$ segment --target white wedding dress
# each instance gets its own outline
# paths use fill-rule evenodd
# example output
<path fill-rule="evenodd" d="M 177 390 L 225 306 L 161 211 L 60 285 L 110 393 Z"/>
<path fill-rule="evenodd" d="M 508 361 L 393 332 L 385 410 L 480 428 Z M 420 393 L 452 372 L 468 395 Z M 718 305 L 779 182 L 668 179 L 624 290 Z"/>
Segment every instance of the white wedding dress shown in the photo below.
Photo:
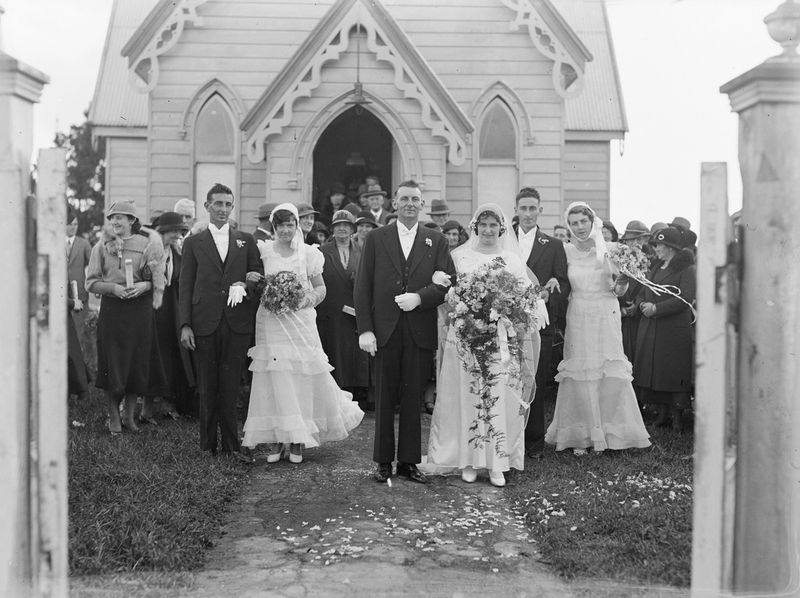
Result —
<path fill-rule="evenodd" d="M 529 331 L 525 339 L 525 357 L 518 375 L 514 376 L 498 362 L 495 371 L 502 370 L 500 380 L 492 390 L 498 399 L 491 411 L 493 426 L 501 435 L 488 435 L 486 423 L 479 420 L 477 431 L 469 431 L 478 416 L 477 404 L 480 398 L 470 389 L 473 379 L 464 366 L 464 360 L 473 359 L 472 355 L 459 353 L 454 327 L 449 327 L 437 379 L 437 396 L 429 434 L 428 454 L 419 468 L 428 473 L 447 474 L 468 467 L 504 473 L 512 468 L 522 470 L 524 465 L 524 433 L 529 404 L 535 390 L 534 378 L 540 343 L 538 330 Z M 526 283 L 530 284 L 525 265 L 517 254 L 505 250 L 500 253 L 487 254 L 463 247 L 452 254 L 457 273 L 468 273 L 502 255 L 509 271 Z M 482 437 L 480 442 L 471 441 L 476 435 Z"/>
<path fill-rule="evenodd" d="M 344 439 L 361 421 L 364 415 L 350 393 L 339 389 L 331 373 L 333 368 L 323 350 L 316 325 L 316 311 L 310 307 L 278 316 L 259 306 L 256 317 L 255 344 L 247 353 L 252 360 L 250 368 L 253 373 L 248 414 L 244 427 L 243 446 L 253 447 L 261 443 L 302 443 L 307 448 L 315 447 L 324 442 Z M 306 246 L 286 258 L 274 251 L 274 241 L 258 243 L 266 275 L 284 271 L 294 271 L 309 292 L 313 289 L 309 279 L 322 273 L 325 258 L 316 247 Z"/>

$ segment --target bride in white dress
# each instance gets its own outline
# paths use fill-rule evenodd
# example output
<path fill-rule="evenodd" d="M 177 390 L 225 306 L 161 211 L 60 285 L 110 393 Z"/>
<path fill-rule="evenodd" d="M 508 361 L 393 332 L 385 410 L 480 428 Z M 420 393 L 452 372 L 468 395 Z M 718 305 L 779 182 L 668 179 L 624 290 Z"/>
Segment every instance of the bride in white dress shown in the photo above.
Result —
<path fill-rule="evenodd" d="M 491 372 L 500 375 L 491 393 L 498 398 L 488 413 L 493 431 L 489 433 L 486 418 L 479 413 L 481 398 L 475 391 L 475 380 L 467 369 L 475 355 L 459 350 L 455 326 L 449 326 L 437 379 L 437 398 L 431 424 L 427 459 L 420 468 L 430 473 L 448 473 L 461 470 L 463 481 L 472 482 L 477 479 L 477 470 L 488 470 L 492 485 L 505 486 L 504 473 L 512 468 L 522 470 L 524 462 L 524 433 L 529 405 L 533 398 L 535 389 L 535 370 L 538 359 L 540 341 L 538 329 L 527 330 L 523 336 L 523 349 L 516 364 L 504 364 L 499 354 L 495 354 Z M 479 206 L 469 226 L 472 239 L 451 253 L 458 274 L 470 273 L 500 256 L 508 269 L 526 288 L 535 284 L 535 278 L 519 257 L 519 250 L 508 246 L 517 242 L 501 209 L 495 203 Z"/>
<path fill-rule="evenodd" d="M 255 345 L 248 353 L 252 360 L 250 368 L 253 372 L 248 414 L 244 427 L 243 446 L 253 447 L 261 443 L 271 443 L 267 462 L 277 462 L 288 445 L 289 460 L 294 463 L 302 462 L 302 447 L 315 447 L 324 442 L 344 439 L 361 421 L 364 415 L 350 393 L 340 390 L 330 372 L 334 370 L 322 348 L 316 325 L 316 313 L 314 307 L 325 298 L 325 288 L 322 276 L 324 257 L 318 248 L 304 244 L 297 209 L 293 204 L 285 203 L 274 208 L 270 217 L 275 233 L 275 240 L 258 243 L 266 275 L 287 271 L 295 272 L 305 289 L 305 299 L 299 310 L 277 316 L 260 305 L 256 314 Z"/>
<path fill-rule="evenodd" d="M 632 385 L 632 368 L 623 350 L 618 296 L 625 294 L 628 284 L 623 277 L 614 279 L 615 269 L 606 255 L 606 244 L 602 235 L 602 221 L 586 203 L 576 201 L 567 208 L 565 219 L 572 233 L 572 242 L 565 245 L 571 289 L 567 311 L 563 361 L 559 364 L 556 379 L 559 383 L 554 417 L 544 439 L 547 443 L 556 445 L 557 451 L 572 448 L 577 455 L 585 454 L 588 447 L 598 452 L 608 449 L 644 448 L 651 445 L 644 425 Z"/>

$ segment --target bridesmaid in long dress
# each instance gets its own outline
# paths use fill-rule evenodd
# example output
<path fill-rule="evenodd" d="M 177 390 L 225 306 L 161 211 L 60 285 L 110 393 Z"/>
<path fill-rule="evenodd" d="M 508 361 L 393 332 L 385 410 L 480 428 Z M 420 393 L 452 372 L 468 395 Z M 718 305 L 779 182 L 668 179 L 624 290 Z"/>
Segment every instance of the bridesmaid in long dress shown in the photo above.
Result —
<path fill-rule="evenodd" d="M 572 448 L 577 455 L 585 454 L 588 448 L 598 452 L 608 449 L 644 448 L 650 445 L 648 433 L 645 429 L 632 385 L 632 368 L 623 350 L 618 297 L 624 294 L 628 285 L 624 277 L 618 276 L 606 253 L 606 243 L 601 233 L 602 221 L 586 203 L 576 202 L 568 207 L 565 218 L 572 233 L 572 243 L 565 245 L 571 291 L 567 313 L 563 362 L 559 363 L 556 379 L 559 383 L 554 419 L 546 434 L 545 442 L 556 445 L 556 451 Z"/>

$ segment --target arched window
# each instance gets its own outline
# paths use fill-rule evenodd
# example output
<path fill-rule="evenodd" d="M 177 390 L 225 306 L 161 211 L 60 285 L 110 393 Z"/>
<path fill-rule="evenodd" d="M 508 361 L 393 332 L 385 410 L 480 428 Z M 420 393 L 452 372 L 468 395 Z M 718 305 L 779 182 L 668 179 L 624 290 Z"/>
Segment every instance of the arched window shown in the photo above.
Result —
<path fill-rule="evenodd" d="M 477 187 L 476 204 L 494 202 L 502 206 L 506 213 L 511 214 L 514 209 L 514 198 L 518 189 L 519 176 L 518 167 L 518 127 L 513 113 L 507 104 L 498 96 L 489 102 L 481 117 L 479 126 L 477 160 Z"/>
<path fill-rule="evenodd" d="M 236 189 L 236 159 L 237 133 L 230 108 L 227 103 L 220 95 L 215 93 L 202 106 L 195 121 L 193 138 L 194 142 L 195 201 L 198 215 L 205 214 L 204 204 L 208 189 L 216 182 L 222 183 L 234 190 Z"/>

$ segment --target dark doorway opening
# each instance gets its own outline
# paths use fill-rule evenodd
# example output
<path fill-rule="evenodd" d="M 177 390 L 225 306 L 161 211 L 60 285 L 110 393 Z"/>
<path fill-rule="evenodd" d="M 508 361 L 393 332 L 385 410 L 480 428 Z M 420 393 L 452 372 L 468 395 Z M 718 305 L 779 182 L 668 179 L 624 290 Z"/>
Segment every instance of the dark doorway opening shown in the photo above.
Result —
<path fill-rule="evenodd" d="M 335 182 L 343 184 L 348 194 L 342 205 L 350 201 L 358 203 L 359 192 L 367 176 L 376 176 L 383 190 L 391 196 L 392 184 L 392 135 L 382 122 L 367 109 L 361 106 L 354 106 L 336 118 L 323 133 L 316 145 L 313 155 L 313 186 L 312 197 L 315 208 L 319 210 L 327 201 Z"/>

